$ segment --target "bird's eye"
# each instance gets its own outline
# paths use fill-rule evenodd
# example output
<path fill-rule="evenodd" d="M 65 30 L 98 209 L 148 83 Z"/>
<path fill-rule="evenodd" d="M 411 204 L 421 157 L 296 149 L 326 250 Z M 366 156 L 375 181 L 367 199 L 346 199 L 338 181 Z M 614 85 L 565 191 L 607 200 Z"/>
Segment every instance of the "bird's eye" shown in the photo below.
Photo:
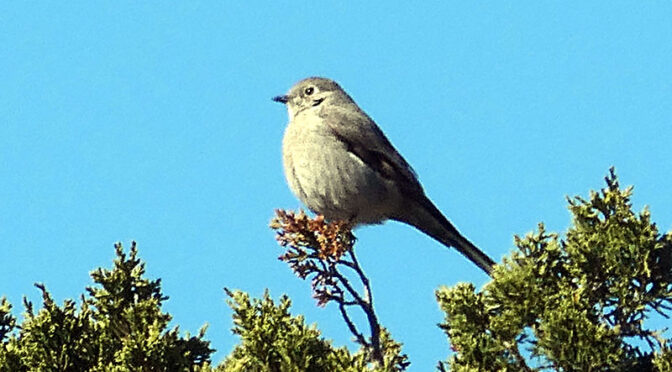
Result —
<path fill-rule="evenodd" d="M 304 92 L 307 95 L 309 95 L 313 94 L 314 90 L 314 88 L 313 87 L 309 87 L 305 89 Z"/>

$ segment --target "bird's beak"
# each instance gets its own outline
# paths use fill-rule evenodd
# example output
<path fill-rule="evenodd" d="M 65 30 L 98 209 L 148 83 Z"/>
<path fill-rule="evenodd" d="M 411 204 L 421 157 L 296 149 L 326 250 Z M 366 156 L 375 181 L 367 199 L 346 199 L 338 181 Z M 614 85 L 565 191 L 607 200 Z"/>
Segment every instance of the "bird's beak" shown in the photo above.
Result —
<path fill-rule="evenodd" d="M 272 98 L 273 101 L 285 104 L 288 102 L 288 96 L 286 95 L 280 95 L 282 96 L 277 96 Z"/>

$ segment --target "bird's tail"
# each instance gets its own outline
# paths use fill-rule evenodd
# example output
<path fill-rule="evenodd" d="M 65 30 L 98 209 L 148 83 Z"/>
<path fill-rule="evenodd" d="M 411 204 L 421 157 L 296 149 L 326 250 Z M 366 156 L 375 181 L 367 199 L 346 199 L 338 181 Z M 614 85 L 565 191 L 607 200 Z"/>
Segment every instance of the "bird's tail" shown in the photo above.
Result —
<path fill-rule="evenodd" d="M 445 245 L 456 249 L 489 275 L 496 263 L 487 255 L 462 235 L 458 231 L 428 198 L 424 197 L 421 200 L 414 202 L 410 209 L 404 212 L 402 217 L 395 217 L 395 219 L 413 226 Z"/>

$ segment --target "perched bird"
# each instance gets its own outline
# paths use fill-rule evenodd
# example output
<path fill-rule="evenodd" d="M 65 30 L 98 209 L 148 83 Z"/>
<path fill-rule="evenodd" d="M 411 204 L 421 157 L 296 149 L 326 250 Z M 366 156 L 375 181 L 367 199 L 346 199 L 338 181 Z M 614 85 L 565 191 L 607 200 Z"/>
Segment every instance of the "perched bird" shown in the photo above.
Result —
<path fill-rule="evenodd" d="M 324 215 L 327 220 L 347 220 L 354 226 L 361 224 L 379 224 L 389 219 L 403 222 L 415 227 L 448 247 L 453 247 L 487 273 L 491 272 L 494 261 L 463 236 L 457 230 L 427 197 L 412 168 L 393 146 L 376 124 L 334 80 L 318 77 L 312 77 L 300 81 L 293 86 L 286 95 L 274 97 L 272 100 L 285 104 L 289 115 L 289 122 L 283 138 L 283 161 L 286 178 L 293 193 L 313 212 Z"/>

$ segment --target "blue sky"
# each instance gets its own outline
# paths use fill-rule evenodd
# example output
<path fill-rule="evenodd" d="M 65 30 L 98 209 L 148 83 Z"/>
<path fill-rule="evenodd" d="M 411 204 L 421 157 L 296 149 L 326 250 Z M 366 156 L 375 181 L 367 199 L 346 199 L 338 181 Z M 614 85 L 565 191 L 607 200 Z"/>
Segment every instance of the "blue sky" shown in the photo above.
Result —
<path fill-rule="evenodd" d="M 171 297 L 164 307 L 182 328 L 194 332 L 207 321 L 217 363 L 236 344 L 223 287 L 239 288 L 259 297 L 267 287 L 275 298 L 286 292 L 294 300 L 293 312 L 303 314 L 338 345 L 353 345 L 335 307 L 317 308 L 310 296 L 309 283 L 300 281 L 276 258 L 280 253 L 268 224 L 275 208 L 299 208 L 282 175 L 280 144 L 287 117 L 284 107 L 269 100 L 303 77 L 318 75 L 336 79 L 374 119 L 415 169 L 429 196 L 466 236 L 498 260 L 513 248 L 513 235 L 529 232 L 542 220 L 550 230 L 564 231 L 570 222 L 564 197 L 601 187 L 609 166 L 615 165 L 623 185 L 635 185 L 635 209 L 648 205 L 662 232 L 672 229 L 672 26 L 670 2 L 598 2 L 569 4 L 556 2 L 431 2 L 424 5 L 377 3 L 350 6 L 333 2 L 270 2 L 253 5 L 236 2 L 139 3 L 135 1 L 5 2 L 0 7 L 0 230 L 2 263 L 0 295 L 7 295 L 20 314 L 22 295 L 39 300 L 33 282 L 44 282 L 59 300 L 78 296 L 90 282 L 89 271 L 112 263 L 114 242 L 137 242 L 151 278 L 162 278 L 164 292 Z M 469 280 L 481 286 L 488 278 L 459 255 L 404 224 L 392 223 L 357 230 L 359 259 L 371 278 L 379 317 L 411 357 L 413 371 L 429 370 L 448 355 L 448 343 L 436 324 L 443 319 L 432 294 L 436 287 Z"/>

